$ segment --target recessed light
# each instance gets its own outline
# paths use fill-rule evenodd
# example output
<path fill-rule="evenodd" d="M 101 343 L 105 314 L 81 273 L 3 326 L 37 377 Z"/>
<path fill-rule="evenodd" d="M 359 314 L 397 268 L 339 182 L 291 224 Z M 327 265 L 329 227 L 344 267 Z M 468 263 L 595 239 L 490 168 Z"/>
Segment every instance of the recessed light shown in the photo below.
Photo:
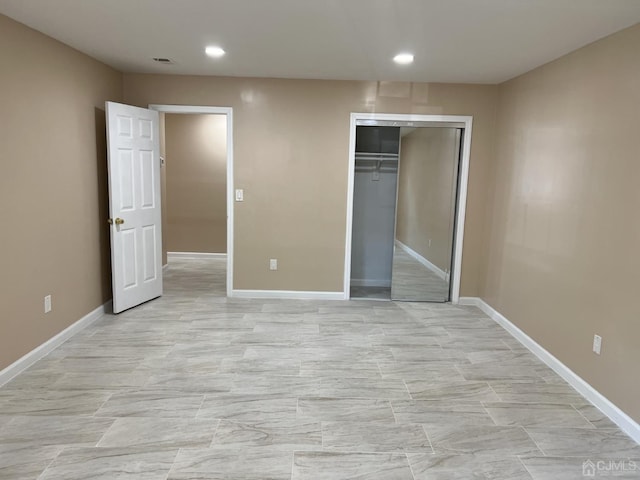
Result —
<path fill-rule="evenodd" d="M 413 63 L 414 59 L 414 55 L 409 53 L 401 53 L 397 55 L 392 59 L 398 64 L 405 65 Z"/>
<path fill-rule="evenodd" d="M 206 47 L 205 52 L 208 56 L 216 58 L 219 58 L 225 55 L 225 51 L 220 47 L 216 46 L 210 46 Z"/>

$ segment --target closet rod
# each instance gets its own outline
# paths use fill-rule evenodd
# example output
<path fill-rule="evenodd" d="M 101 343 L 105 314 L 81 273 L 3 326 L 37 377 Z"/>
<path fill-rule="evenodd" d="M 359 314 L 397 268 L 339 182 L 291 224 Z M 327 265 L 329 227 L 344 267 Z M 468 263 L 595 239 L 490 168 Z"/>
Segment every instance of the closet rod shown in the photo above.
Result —
<path fill-rule="evenodd" d="M 371 156 L 387 158 L 397 158 L 399 154 L 395 153 L 389 153 L 367 152 L 360 152 L 356 151 L 354 156 Z"/>
<path fill-rule="evenodd" d="M 398 159 L 394 158 L 394 159 L 389 158 L 385 158 L 363 157 L 357 157 L 356 159 L 359 163 L 366 162 L 375 162 L 379 163 L 381 162 L 386 163 L 397 164 L 398 163 Z"/>

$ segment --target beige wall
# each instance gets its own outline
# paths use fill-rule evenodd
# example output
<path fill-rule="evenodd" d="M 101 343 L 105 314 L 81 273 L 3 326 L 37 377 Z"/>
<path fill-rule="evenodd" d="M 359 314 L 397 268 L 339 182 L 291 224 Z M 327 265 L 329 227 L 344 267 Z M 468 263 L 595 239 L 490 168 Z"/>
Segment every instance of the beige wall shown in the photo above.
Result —
<path fill-rule="evenodd" d="M 177 252 L 226 253 L 226 223 L 227 219 L 226 204 L 226 115 L 194 114 L 165 114 L 166 165 L 166 197 L 165 210 L 167 214 L 166 233 L 166 251 Z"/>
<path fill-rule="evenodd" d="M 500 91 L 495 165 L 493 169 L 495 197 L 488 207 L 492 227 L 487 238 L 487 265 L 481 288 L 482 297 L 565 364 L 636 420 L 640 422 L 640 386 L 637 369 L 640 364 L 640 310 L 637 300 L 640 283 L 640 257 L 637 252 L 640 241 L 640 166 L 637 141 L 640 118 L 640 24 L 602 40 L 502 85 Z M 593 337 L 596 333 L 603 337 L 602 354 L 598 356 L 591 352 Z"/>
<path fill-rule="evenodd" d="M 459 136 L 455 128 L 419 128 L 401 138 L 398 191 L 396 238 L 442 270 L 448 272 L 451 266 L 455 194 L 457 175 Z"/>
<path fill-rule="evenodd" d="M 234 134 L 235 188 L 244 188 L 245 202 L 235 203 L 234 288 L 239 289 L 273 289 L 315 291 L 343 291 L 349 128 L 349 112 L 382 112 L 474 115 L 474 135 L 471 154 L 470 181 L 462 278 L 462 294 L 476 296 L 484 225 L 487 171 L 491 160 L 496 87 L 487 86 L 267 79 L 124 74 L 125 101 L 136 105 L 173 104 L 229 106 L 234 108 Z M 269 258 L 278 258 L 279 271 L 269 271 Z"/>
<path fill-rule="evenodd" d="M 122 96 L 122 74 L 70 48 L 5 17 L 0 15 L 0 103 L 2 110 L 0 132 L 0 159 L 3 169 L 0 179 L 0 242 L 0 370 L 16 360 L 111 298 L 109 252 L 104 105 L 105 100 L 120 101 Z M 43 297 L 52 294 L 53 311 L 43 314 Z"/>

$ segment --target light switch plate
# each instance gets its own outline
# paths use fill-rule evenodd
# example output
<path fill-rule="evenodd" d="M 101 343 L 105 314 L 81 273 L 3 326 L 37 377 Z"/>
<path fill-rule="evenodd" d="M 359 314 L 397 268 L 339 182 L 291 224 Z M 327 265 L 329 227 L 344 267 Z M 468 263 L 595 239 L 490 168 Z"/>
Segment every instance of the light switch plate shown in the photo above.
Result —
<path fill-rule="evenodd" d="M 235 200 L 238 202 L 242 202 L 243 200 L 243 189 L 236 189 L 235 192 Z"/>
<path fill-rule="evenodd" d="M 598 335 L 594 335 L 593 346 L 593 352 L 599 355 L 600 355 L 601 351 L 602 338 Z"/>

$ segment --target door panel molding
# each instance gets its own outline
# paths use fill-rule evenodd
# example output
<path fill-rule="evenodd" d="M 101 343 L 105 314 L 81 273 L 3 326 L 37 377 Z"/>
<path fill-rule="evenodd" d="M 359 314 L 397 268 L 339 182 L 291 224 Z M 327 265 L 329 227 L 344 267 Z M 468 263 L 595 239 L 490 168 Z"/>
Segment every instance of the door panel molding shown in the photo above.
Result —
<path fill-rule="evenodd" d="M 111 220 L 110 225 L 113 305 L 115 314 L 162 295 L 162 277 L 159 273 L 162 265 L 161 244 L 160 166 L 159 121 L 158 112 L 115 102 L 106 102 L 108 158 L 109 206 Z"/>

